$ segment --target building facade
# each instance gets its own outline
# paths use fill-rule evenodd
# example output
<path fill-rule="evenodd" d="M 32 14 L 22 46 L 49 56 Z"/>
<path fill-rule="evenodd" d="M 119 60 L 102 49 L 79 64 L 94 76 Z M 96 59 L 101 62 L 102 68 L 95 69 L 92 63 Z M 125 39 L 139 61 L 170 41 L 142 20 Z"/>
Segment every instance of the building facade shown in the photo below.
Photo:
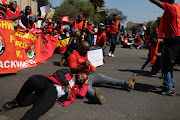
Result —
<path fill-rule="evenodd" d="M 27 6 L 31 6 L 33 14 L 36 15 L 38 15 L 40 10 L 39 8 L 42 6 L 47 5 L 48 5 L 48 0 L 16 0 L 18 5 L 19 5 L 20 9 L 21 10 L 25 10 L 26 5 Z M 8 2 L 11 0 L 7 0 Z"/>

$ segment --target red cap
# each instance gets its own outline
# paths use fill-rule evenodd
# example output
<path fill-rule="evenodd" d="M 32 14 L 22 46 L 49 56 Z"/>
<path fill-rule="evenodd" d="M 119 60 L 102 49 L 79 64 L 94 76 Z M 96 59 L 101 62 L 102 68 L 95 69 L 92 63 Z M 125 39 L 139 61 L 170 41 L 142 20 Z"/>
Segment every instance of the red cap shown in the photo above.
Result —
<path fill-rule="evenodd" d="M 64 32 L 64 30 L 62 29 L 60 29 L 60 32 Z"/>
<path fill-rule="evenodd" d="M 79 13 L 78 17 L 81 16 L 83 17 L 83 14 L 81 13 Z"/>
<path fill-rule="evenodd" d="M 45 30 L 48 32 L 52 32 L 54 30 L 50 29 Z"/>
<path fill-rule="evenodd" d="M 56 30 L 54 30 L 54 33 L 58 33 L 58 31 Z"/>

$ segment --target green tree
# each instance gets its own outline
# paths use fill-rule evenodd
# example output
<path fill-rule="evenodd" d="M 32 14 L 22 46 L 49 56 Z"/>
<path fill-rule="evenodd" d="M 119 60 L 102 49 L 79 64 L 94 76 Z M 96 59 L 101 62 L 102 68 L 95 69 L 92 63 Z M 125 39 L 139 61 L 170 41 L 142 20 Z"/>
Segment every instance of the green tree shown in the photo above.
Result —
<path fill-rule="evenodd" d="M 112 19 L 113 15 L 113 14 L 117 14 L 118 20 L 121 20 L 119 21 L 124 22 L 127 18 L 128 17 L 124 15 L 123 12 L 115 8 L 112 8 L 108 10 L 109 14 L 109 15 Z"/>
<path fill-rule="evenodd" d="M 88 0 L 93 4 L 94 8 L 95 12 L 96 12 L 98 7 L 102 7 L 105 2 L 103 1 L 105 0 Z"/>
<path fill-rule="evenodd" d="M 55 11 L 56 9 L 56 11 L 54 15 L 54 18 L 52 19 L 56 20 L 60 20 L 61 18 L 61 17 L 65 16 L 69 16 L 71 18 L 77 18 L 77 17 L 79 13 L 79 9 L 76 8 L 76 6 L 71 5 L 66 2 L 64 2 L 59 6 L 61 7 L 56 7 Z"/>

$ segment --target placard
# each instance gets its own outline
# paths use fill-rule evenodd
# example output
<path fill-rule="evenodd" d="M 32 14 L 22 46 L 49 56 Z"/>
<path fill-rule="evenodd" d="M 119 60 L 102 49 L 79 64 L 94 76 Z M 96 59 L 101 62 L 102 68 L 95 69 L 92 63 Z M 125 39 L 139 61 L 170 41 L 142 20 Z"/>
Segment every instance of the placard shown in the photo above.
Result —
<path fill-rule="evenodd" d="M 103 61 L 103 54 L 102 49 L 100 49 L 96 50 L 88 51 L 88 59 L 92 65 L 94 65 L 96 67 L 100 66 L 104 64 Z"/>

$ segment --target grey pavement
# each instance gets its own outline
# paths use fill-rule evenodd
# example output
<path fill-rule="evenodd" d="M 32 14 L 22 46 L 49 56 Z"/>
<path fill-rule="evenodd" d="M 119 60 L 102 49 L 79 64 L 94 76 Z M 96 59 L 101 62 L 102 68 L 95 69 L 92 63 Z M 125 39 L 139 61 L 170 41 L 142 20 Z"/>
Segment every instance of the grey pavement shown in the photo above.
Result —
<path fill-rule="evenodd" d="M 134 90 L 130 91 L 123 90 L 119 87 L 107 86 L 100 86 L 100 89 L 102 89 L 103 95 L 105 97 L 106 101 L 104 105 L 89 104 L 85 103 L 87 100 L 86 98 L 82 99 L 76 99 L 73 103 L 66 107 L 62 107 L 60 104 L 56 103 L 53 108 L 40 118 L 40 120 L 179 120 L 180 118 L 180 67 L 175 67 L 175 96 L 164 96 L 157 93 L 162 89 L 158 87 L 162 85 L 162 79 L 159 79 L 160 73 L 155 76 L 150 77 L 142 75 L 143 73 L 140 69 L 147 57 L 148 50 L 143 49 L 143 50 L 120 48 L 122 46 L 118 45 L 115 52 L 115 58 L 110 57 L 106 56 L 106 64 L 96 69 L 96 71 L 105 75 L 123 80 L 127 80 L 131 78 L 133 74 L 137 73 L 137 82 Z M 47 63 L 41 64 L 36 67 L 21 70 L 16 74 L 6 75 L 0 77 L 0 105 L 4 105 L 3 104 L 14 99 L 24 82 L 31 76 L 36 74 L 47 75 L 51 75 L 55 71 L 62 68 L 68 68 L 58 66 L 61 59 L 61 54 L 54 54 L 52 58 L 47 61 Z M 28 107 L 24 107 L 18 108 L 5 112 L 0 112 L 0 120 L 19 120 L 23 116 L 26 111 L 33 106 Z M 151 70 L 150 64 L 144 70 L 145 73 Z M 106 55 L 108 54 L 109 46 L 106 49 Z"/>

